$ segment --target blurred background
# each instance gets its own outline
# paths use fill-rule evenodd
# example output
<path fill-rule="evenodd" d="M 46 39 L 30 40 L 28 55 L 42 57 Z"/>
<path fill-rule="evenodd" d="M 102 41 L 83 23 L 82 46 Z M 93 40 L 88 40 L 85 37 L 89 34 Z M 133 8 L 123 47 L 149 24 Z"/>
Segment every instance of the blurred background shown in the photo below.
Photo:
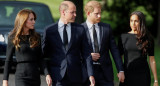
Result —
<path fill-rule="evenodd" d="M 102 5 L 102 22 L 110 24 L 113 30 L 113 34 L 114 34 L 116 41 L 117 39 L 117 37 L 121 35 L 120 34 L 130 30 L 129 25 L 129 17 L 131 12 L 136 11 L 141 11 L 145 14 L 146 18 L 146 22 L 148 30 L 150 31 L 153 36 L 155 40 L 155 57 L 156 61 L 157 69 L 158 80 L 160 81 L 160 62 L 157 61 L 160 61 L 160 0 L 96 0 L 99 1 Z M 55 23 L 59 18 L 60 17 L 58 9 L 59 9 L 59 5 L 63 0 L 6 0 L 9 1 L 21 1 L 38 2 L 43 3 L 47 5 L 48 5 L 53 17 Z M 91 0 L 68 0 L 74 2 L 77 7 L 77 13 L 76 22 L 80 24 L 86 20 L 86 16 L 83 9 L 85 4 Z M 117 72 L 117 71 L 115 68 L 114 62 L 113 61 L 115 80 L 115 82 L 118 83 Z M 151 71 L 152 79 L 152 86 L 153 86 L 153 76 Z M 2 79 L 0 77 L 0 83 Z M 0 0 L 1 1 L 7 1 L 5 0 Z"/>

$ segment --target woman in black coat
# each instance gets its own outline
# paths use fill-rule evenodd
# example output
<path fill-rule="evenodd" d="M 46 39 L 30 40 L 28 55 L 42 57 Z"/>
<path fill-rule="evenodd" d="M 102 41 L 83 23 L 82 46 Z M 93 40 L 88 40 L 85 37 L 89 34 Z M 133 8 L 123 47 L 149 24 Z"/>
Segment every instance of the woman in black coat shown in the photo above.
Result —
<path fill-rule="evenodd" d="M 46 79 L 48 86 L 50 86 L 52 81 L 51 80 L 50 76 L 47 69 L 45 65 L 42 57 L 41 44 L 41 38 L 39 34 L 35 32 L 34 25 L 35 25 L 36 15 L 32 10 L 24 9 L 20 11 L 19 12 L 16 17 L 15 22 L 14 28 L 9 35 L 8 40 L 7 50 L 4 71 L 3 86 L 8 86 L 8 82 L 9 72 L 11 65 L 12 60 L 13 58 L 13 54 L 15 53 L 17 64 L 15 76 L 15 85 L 18 86 L 40 86 L 40 70 L 38 69 L 42 68 L 44 70 L 46 77 Z"/>

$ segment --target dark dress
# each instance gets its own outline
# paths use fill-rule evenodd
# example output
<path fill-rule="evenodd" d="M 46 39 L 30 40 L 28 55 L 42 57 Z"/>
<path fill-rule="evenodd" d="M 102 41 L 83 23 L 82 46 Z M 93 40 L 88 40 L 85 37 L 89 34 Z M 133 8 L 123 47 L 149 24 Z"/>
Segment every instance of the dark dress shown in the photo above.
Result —
<path fill-rule="evenodd" d="M 19 50 L 16 50 L 15 46 L 13 44 L 11 36 L 8 40 L 8 44 L 7 48 L 6 59 L 4 71 L 4 79 L 2 80 L 8 80 L 9 75 L 9 71 L 12 64 L 11 64 L 13 57 L 14 52 L 16 57 L 17 63 L 17 64 L 15 76 L 15 85 L 18 86 L 40 86 L 40 66 L 41 68 L 45 68 L 45 67 L 43 63 L 41 48 L 41 44 L 40 44 L 37 46 L 33 48 L 30 48 L 29 39 L 30 36 L 28 35 L 21 35 L 20 47 Z M 45 73 L 46 75 L 48 71 L 45 71 Z"/>
<path fill-rule="evenodd" d="M 121 55 L 121 56 L 124 55 L 124 68 L 125 78 L 125 82 L 124 84 L 120 83 L 120 86 L 150 86 L 151 79 L 150 75 L 150 71 L 149 66 L 147 60 L 147 55 L 143 55 L 142 52 L 142 50 L 138 48 L 136 44 L 137 40 L 136 38 L 136 34 L 126 33 L 124 34 L 122 34 L 119 40 L 118 44 Z M 150 48 L 148 48 L 148 55 L 150 56 L 154 56 L 154 45 L 153 40 L 152 43 L 153 45 L 150 46 Z"/>

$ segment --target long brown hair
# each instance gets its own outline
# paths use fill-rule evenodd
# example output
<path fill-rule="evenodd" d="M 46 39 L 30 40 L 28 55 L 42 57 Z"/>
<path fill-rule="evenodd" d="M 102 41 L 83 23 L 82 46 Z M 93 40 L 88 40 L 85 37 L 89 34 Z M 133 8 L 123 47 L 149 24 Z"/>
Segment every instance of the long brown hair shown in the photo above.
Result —
<path fill-rule="evenodd" d="M 17 51 L 19 47 L 20 49 L 20 45 L 19 44 L 21 40 L 20 37 L 21 36 L 23 31 L 23 27 L 24 27 L 26 22 L 28 18 L 30 13 L 32 13 L 34 16 L 34 20 L 36 20 L 36 15 L 32 10 L 26 9 L 22 9 L 24 10 L 20 10 L 17 15 L 15 21 L 14 28 L 11 32 L 9 36 L 12 37 L 13 37 L 13 43 L 15 46 Z M 31 48 L 35 47 L 39 44 L 40 40 L 38 39 L 40 38 L 39 34 L 35 32 L 35 29 L 30 30 L 32 29 L 30 29 L 29 32 L 30 37 L 29 40 L 30 46 Z"/>
<path fill-rule="evenodd" d="M 152 41 L 151 35 L 148 31 L 146 27 L 145 19 L 145 15 L 141 12 L 139 11 L 135 11 L 131 13 L 130 17 L 133 15 L 137 15 L 139 19 L 140 23 L 140 25 L 138 29 L 137 30 L 137 40 L 138 40 L 136 44 L 141 50 L 142 48 L 143 54 L 143 55 L 147 54 L 148 50 L 148 49 L 150 46 L 151 44 L 152 46 L 151 42 L 152 44 L 151 40 Z"/>

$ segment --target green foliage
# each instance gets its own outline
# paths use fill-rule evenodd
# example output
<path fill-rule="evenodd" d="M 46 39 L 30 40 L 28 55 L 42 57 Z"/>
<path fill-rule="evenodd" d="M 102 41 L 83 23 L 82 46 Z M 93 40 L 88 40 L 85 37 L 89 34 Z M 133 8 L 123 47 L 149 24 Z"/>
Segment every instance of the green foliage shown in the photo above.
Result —
<path fill-rule="evenodd" d="M 110 21 L 111 20 L 119 20 L 115 17 L 117 16 L 109 12 L 105 11 L 104 12 L 103 10 L 102 15 L 101 17 L 103 22 L 106 23 L 110 24 L 113 29 L 117 28 L 116 22 Z"/>
<path fill-rule="evenodd" d="M 132 10 L 131 12 L 135 11 L 139 11 L 143 12 L 146 18 L 146 24 L 147 26 L 151 26 L 152 25 L 154 20 L 151 14 L 152 13 L 150 13 L 146 10 L 144 6 L 139 6 L 133 9 Z"/>
<path fill-rule="evenodd" d="M 107 3 L 106 3 L 108 7 L 109 7 L 113 6 L 114 2 L 113 0 L 107 0 Z"/>

